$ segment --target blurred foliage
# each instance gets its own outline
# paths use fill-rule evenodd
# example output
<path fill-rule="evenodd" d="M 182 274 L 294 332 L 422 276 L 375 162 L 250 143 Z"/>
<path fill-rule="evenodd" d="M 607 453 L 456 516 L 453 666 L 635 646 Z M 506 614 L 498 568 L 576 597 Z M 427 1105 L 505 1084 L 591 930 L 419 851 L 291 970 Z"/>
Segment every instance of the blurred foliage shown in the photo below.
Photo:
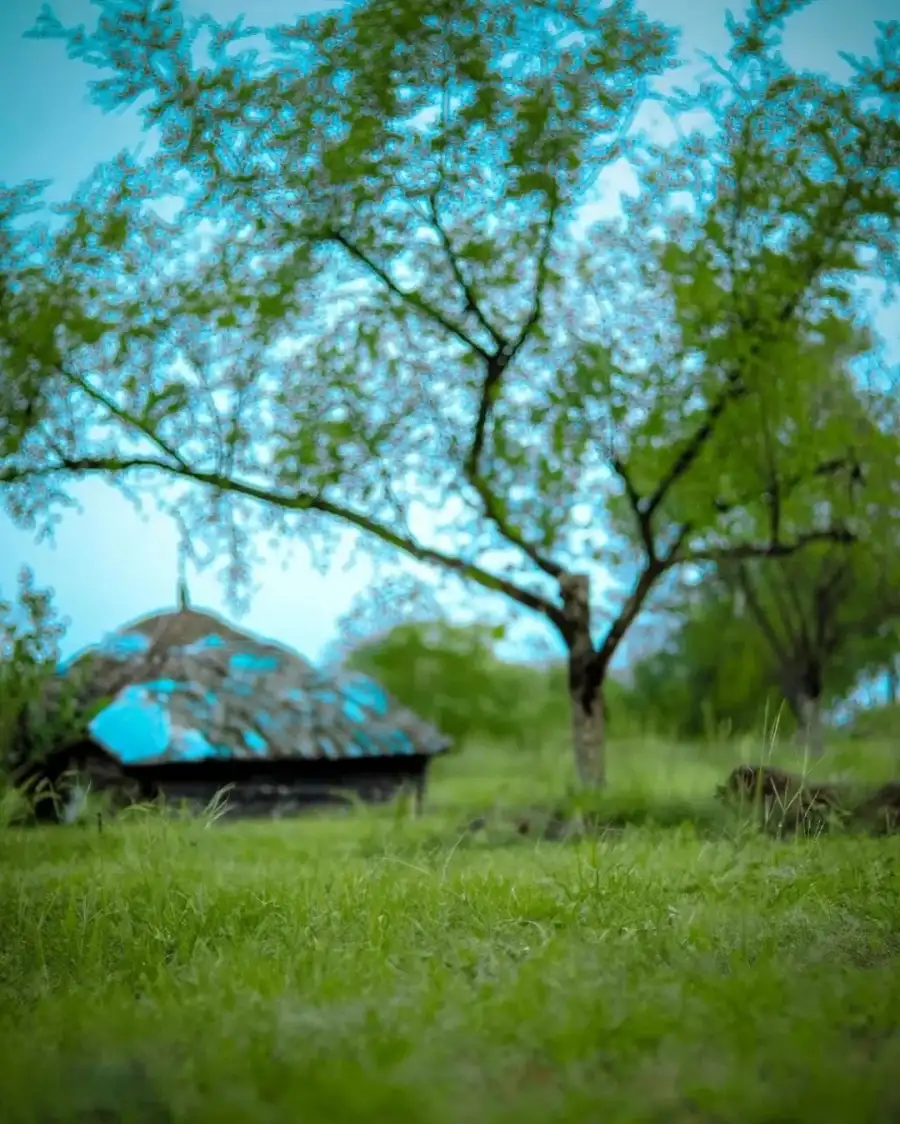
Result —
<path fill-rule="evenodd" d="M 803 718 L 794 689 L 818 678 L 821 704 L 829 709 L 851 697 L 858 683 L 876 678 L 890 684 L 900 654 L 897 599 L 882 570 L 873 570 L 871 557 L 850 549 L 838 559 L 845 581 L 832 587 L 834 601 L 823 598 L 824 576 L 836 573 L 827 548 L 812 547 L 793 558 L 754 564 L 752 571 L 765 627 L 740 599 L 741 590 L 711 574 L 686 593 L 673 625 L 654 648 L 635 661 L 630 671 L 634 696 L 645 700 L 647 720 L 657 732 L 686 739 L 761 732 L 777 723 L 782 734 L 794 733 Z"/>
<path fill-rule="evenodd" d="M 711 596 L 719 596 L 754 627 L 762 637 L 772 669 L 768 677 L 778 684 L 797 722 L 803 722 L 806 702 L 825 706 L 845 697 L 865 674 L 888 669 L 898 649 L 897 627 L 900 622 L 900 522 L 890 518 L 874 529 L 867 544 L 837 547 L 832 544 L 815 544 L 788 558 L 723 564 L 718 569 Z"/>
<path fill-rule="evenodd" d="M 631 680 L 634 697 L 645 700 L 646 723 L 658 733 L 688 740 L 708 739 L 761 731 L 778 717 L 780 727 L 786 734 L 794 728 L 793 716 L 784 710 L 784 699 L 778 687 L 777 668 L 764 640 L 751 621 L 737 617 L 730 602 L 715 595 L 703 597 L 685 609 L 684 615 L 657 649 L 635 663 Z"/>
<path fill-rule="evenodd" d="M 525 750 L 566 729 L 569 714 L 564 684 L 565 668 L 504 663 L 494 654 L 499 630 L 486 625 L 459 626 L 442 621 L 397 624 L 381 636 L 358 645 L 345 660 L 349 666 L 377 678 L 400 701 L 435 724 L 453 739 L 456 747 L 463 748 L 480 740 L 510 742 Z"/>
<path fill-rule="evenodd" d="M 79 713 L 74 690 L 58 685 L 57 669 L 60 657 L 60 644 L 69 623 L 58 616 L 53 604 L 53 589 L 39 589 L 30 568 L 22 567 L 19 576 L 16 601 L 0 600 L 0 774 L 8 776 L 23 766 L 42 758 L 62 741 L 75 735 L 82 729 L 83 720 Z"/>

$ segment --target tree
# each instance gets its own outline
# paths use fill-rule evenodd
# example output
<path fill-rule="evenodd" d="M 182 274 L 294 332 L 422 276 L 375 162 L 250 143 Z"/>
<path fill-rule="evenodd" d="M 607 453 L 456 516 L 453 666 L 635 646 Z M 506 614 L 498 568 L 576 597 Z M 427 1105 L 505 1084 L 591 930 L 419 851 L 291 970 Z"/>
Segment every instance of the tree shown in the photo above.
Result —
<path fill-rule="evenodd" d="M 829 548 L 823 544 L 784 559 L 741 561 L 717 567 L 683 601 L 679 620 L 653 651 L 646 652 L 631 669 L 635 695 L 647 699 L 647 716 L 659 731 L 692 740 L 726 728 L 730 733 L 756 733 L 786 705 L 779 729 L 804 731 L 812 751 L 820 755 L 824 744 L 823 711 L 845 700 L 860 680 L 885 672 L 896 649 L 897 584 L 865 548 Z"/>
<path fill-rule="evenodd" d="M 828 702 L 846 696 L 860 675 L 860 660 L 873 654 L 873 647 L 881 647 L 879 631 L 895 619 L 900 611 L 896 569 L 893 574 L 865 549 L 835 551 L 824 548 L 763 565 L 742 562 L 723 568 L 723 578 L 730 591 L 739 593 L 749 617 L 759 629 L 774 658 L 779 687 L 800 728 L 805 730 L 811 752 L 820 757 L 825 747 L 821 713 Z"/>
<path fill-rule="evenodd" d="M 822 710 L 827 701 L 845 696 L 859 677 L 863 664 L 885 648 L 879 636 L 891 628 L 900 613 L 900 575 L 897 528 L 900 515 L 900 462 L 897 457 L 898 387 L 889 387 L 877 415 L 871 410 L 872 402 L 860 403 L 858 382 L 847 368 L 849 361 L 866 351 L 867 338 L 848 331 L 839 339 L 823 337 L 802 356 L 820 370 L 815 393 L 810 399 L 807 423 L 811 431 L 849 423 L 856 432 L 858 442 L 869 450 L 866 472 L 883 474 L 875 490 L 863 487 L 863 467 L 843 481 L 828 472 L 816 480 L 808 502 L 845 522 L 862 521 L 871 529 L 866 542 L 851 545 L 817 544 L 796 556 L 765 560 L 722 560 L 717 567 L 718 582 L 733 603 L 739 603 L 761 633 L 775 663 L 778 684 L 800 728 L 805 729 L 811 751 L 818 756 L 823 750 Z M 765 518 L 772 524 L 792 517 L 775 482 L 779 477 L 780 437 L 767 416 L 761 419 L 760 470 L 772 479 Z"/>
<path fill-rule="evenodd" d="M 864 545 L 817 544 L 784 559 L 725 560 L 707 569 L 702 581 L 676 590 L 670 610 L 676 612 L 675 623 L 631 669 L 635 692 L 653 701 L 649 709 L 660 728 L 692 739 L 726 723 L 733 732 L 748 732 L 784 702 L 799 731 L 804 731 L 813 754 L 820 755 L 824 747 L 823 710 L 846 700 L 860 681 L 876 676 L 887 679 L 897 651 L 897 630 L 900 623 L 900 573 L 897 569 L 897 513 L 867 516 L 881 530 Z"/>
<path fill-rule="evenodd" d="M 858 278 L 888 274 L 897 246 L 896 26 L 879 29 L 876 61 L 860 61 L 849 84 L 790 70 L 778 52 L 779 28 L 801 0 L 752 5 L 714 79 L 663 99 L 653 83 L 673 62 L 674 34 L 623 0 L 601 8 L 585 0 L 360 2 L 269 31 L 267 56 L 240 46 L 256 30 L 185 18 L 175 0 L 100 16 L 94 29 L 65 29 L 45 7 L 36 34 L 65 40 L 70 55 L 110 72 L 92 90 L 106 110 L 137 99 L 160 144 L 152 157 L 110 165 L 79 195 L 54 242 L 39 333 L 54 346 L 24 357 L 21 325 L 34 322 L 11 283 L 2 317 L 13 382 L 40 385 L 40 415 L 20 424 L 0 477 L 15 517 L 33 521 L 66 497 L 66 481 L 93 472 L 128 486 L 154 477 L 197 541 L 233 560 L 232 581 L 246 577 L 251 531 L 262 526 L 302 536 L 319 548 L 339 526 L 465 579 L 547 619 L 566 643 L 576 765 L 583 784 L 604 783 L 603 689 L 611 659 L 661 578 L 683 563 L 788 555 L 811 542 L 865 538 L 866 528 L 825 518 L 806 503 L 809 481 L 856 472 L 867 454 L 841 419 L 813 434 L 803 423 L 818 374 L 800 359 L 815 338 L 843 339 L 862 315 Z M 793 517 L 756 538 L 772 480 L 743 468 L 765 406 L 785 441 L 777 485 Z M 622 160 L 630 161 L 639 186 L 620 218 L 577 224 L 600 176 Z M 612 566 L 623 584 L 598 635 L 591 577 Z M 654 142 L 634 118 L 651 95 L 670 113 L 674 140 Z M 176 224 L 159 217 L 159 199 L 181 200 Z M 209 35 L 208 59 L 197 61 L 199 34 Z M 46 302 L 48 285 L 66 298 Z"/>
<path fill-rule="evenodd" d="M 519 750 L 529 749 L 560 732 L 564 698 L 558 694 L 556 668 L 512 664 L 499 660 L 494 650 L 499 634 L 497 627 L 479 624 L 463 626 L 436 620 L 403 623 L 356 646 L 346 660 L 348 666 L 374 676 L 397 698 L 453 738 L 456 747 L 461 748 L 476 741 L 515 744 Z"/>

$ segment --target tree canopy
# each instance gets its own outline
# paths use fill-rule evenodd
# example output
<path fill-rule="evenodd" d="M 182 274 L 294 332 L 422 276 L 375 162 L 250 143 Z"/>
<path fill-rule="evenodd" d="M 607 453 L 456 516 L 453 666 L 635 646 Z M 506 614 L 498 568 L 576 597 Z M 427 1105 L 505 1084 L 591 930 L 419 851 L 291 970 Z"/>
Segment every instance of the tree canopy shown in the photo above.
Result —
<path fill-rule="evenodd" d="M 131 489 L 155 485 L 197 543 L 232 560 L 231 580 L 246 578 L 256 530 L 276 530 L 326 548 L 339 527 L 359 529 L 374 543 L 452 572 L 547 618 L 566 640 L 581 778 L 603 779 L 601 685 L 613 654 L 661 578 L 678 565 L 788 555 L 809 543 L 865 540 L 865 504 L 825 502 L 821 487 L 841 482 L 883 508 L 898 467 L 890 372 L 885 372 L 859 282 L 896 283 L 900 153 L 897 24 L 878 26 L 873 59 L 853 60 L 849 81 L 793 70 L 780 52 L 780 28 L 802 0 L 755 4 L 730 24 L 732 48 L 692 90 L 664 94 L 658 80 L 674 66 L 675 32 L 624 0 L 601 7 L 587 0 L 394 2 L 368 0 L 268 29 L 262 52 L 257 29 L 186 16 L 176 0 L 113 11 L 103 4 L 93 28 L 65 28 L 45 6 L 35 31 L 103 72 L 91 94 L 105 110 L 137 101 L 157 149 L 141 159 L 123 155 L 103 166 L 64 210 L 54 232 L 21 223 L 36 185 L 3 194 L 0 309 L 5 423 L 0 478 L 8 509 L 25 524 L 47 520 L 84 474 L 100 474 Z M 586 220 L 584 208 L 611 170 L 626 167 L 634 180 L 617 216 Z M 616 598 L 591 606 L 590 577 L 611 570 L 618 579 Z M 647 106 L 661 113 L 662 133 L 648 128 Z"/>

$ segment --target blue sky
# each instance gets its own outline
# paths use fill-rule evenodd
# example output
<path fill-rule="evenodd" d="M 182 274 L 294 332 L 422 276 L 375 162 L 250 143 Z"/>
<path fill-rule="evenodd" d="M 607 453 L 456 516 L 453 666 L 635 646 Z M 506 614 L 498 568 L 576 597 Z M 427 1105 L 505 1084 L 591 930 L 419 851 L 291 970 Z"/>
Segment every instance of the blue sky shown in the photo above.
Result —
<path fill-rule="evenodd" d="M 65 651 L 83 647 L 130 618 L 173 604 L 176 584 L 177 534 L 169 520 L 151 513 L 140 517 L 126 500 L 97 480 L 76 490 L 84 511 L 66 513 L 53 545 L 37 543 L 0 514 L 0 595 L 11 596 L 21 564 L 32 565 L 39 585 L 54 587 L 58 609 L 71 621 Z M 86 82 L 98 73 L 66 59 L 61 44 L 21 39 L 40 9 L 39 0 L 3 0 L 0 9 L 0 180 L 11 184 L 31 177 L 54 180 L 48 197 L 64 199 L 95 164 L 141 142 L 140 126 L 133 111 L 105 116 L 88 102 Z M 276 638 L 315 660 L 335 637 L 337 620 L 370 582 L 371 570 L 363 558 L 350 564 L 350 539 L 326 576 L 316 572 L 299 546 L 290 559 L 283 549 L 265 549 L 265 562 L 254 574 L 259 588 L 241 625 L 256 632 Z M 876 20 L 890 19 L 894 0 L 819 0 L 793 20 L 786 41 L 787 56 L 798 66 L 842 72 L 836 52 L 868 53 Z M 728 44 L 724 24 L 727 5 L 716 0 L 646 0 L 643 6 L 652 15 L 683 27 L 682 57 L 689 59 L 698 49 L 719 52 Z M 323 5 L 296 0 L 188 0 L 184 7 L 193 14 L 207 11 L 224 20 L 248 11 L 253 22 L 264 25 L 285 20 Z M 228 615 L 221 586 L 210 571 L 190 576 L 192 602 Z M 61 0 L 53 6 L 64 23 L 91 22 L 94 10 L 87 0 Z"/>

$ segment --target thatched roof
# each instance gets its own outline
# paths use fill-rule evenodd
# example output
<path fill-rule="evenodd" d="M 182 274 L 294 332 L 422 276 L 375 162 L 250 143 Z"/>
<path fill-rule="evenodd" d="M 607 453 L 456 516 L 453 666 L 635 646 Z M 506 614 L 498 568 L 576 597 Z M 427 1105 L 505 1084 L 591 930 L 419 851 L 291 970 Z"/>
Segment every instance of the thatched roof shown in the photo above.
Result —
<path fill-rule="evenodd" d="M 388 696 L 381 686 L 363 675 L 343 672 L 327 676 L 288 648 L 237 629 L 213 614 L 186 608 L 147 615 L 120 628 L 63 668 L 62 682 L 73 684 L 81 706 L 102 707 L 89 724 L 90 737 L 127 766 L 164 761 L 195 761 L 214 758 L 353 758 L 439 753 L 450 747 L 446 737 Z"/>

